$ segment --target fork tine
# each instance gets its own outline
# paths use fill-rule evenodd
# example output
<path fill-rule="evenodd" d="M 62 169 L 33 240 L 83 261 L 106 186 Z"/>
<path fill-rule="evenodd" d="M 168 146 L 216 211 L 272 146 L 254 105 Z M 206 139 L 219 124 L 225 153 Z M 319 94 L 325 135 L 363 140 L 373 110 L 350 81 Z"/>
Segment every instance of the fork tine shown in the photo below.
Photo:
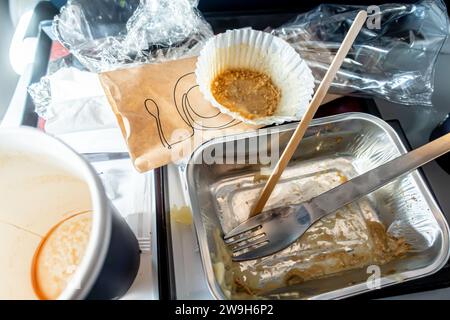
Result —
<path fill-rule="evenodd" d="M 229 243 L 227 243 L 228 247 L 235 251 L 234 249 L 235 247 L 239 247 L 239 243 L 240 245 L 244 245 L 247 243 L 253 242 L 263 237 L 267 237 L 265 233 L 258 233 L 256 234 L 252 234 L 247 237 L 240 238 L 233 241 Z"/>
<path fill-rule="evenodd" d="M 249 243 L 247 243 L 232 250 L 233 254 L 233 258 L 238 257 L 246 253 L 251 252 L 269 243 L 269 240 L 265 236 Z M 252 250 L 247 251 L 245 250 L 250 249 Z M 241 252 L 244 251 L 246 252 Z"/>
<path fill-rule="evenodd" d="M 252 218 L 241 224 L 232 230 L 223 237 L 225 241 L 235 237 L 241 236 L 251 231 L 255 231 L 259 230 L 262 226 L 259 220 L 255 219 Z"/>
<path fill-rule="evenodd" d="M 227 245 L 231 245 L 237 242 L 253 237 L 262 227 L 263 226 L 259 225 L 257 226 L 243 231 L 234 235 L 234 234 L 230 236 L 228 234 L 224 236 L 224 240 Z M 234 231 L 234 230 L 235 229 L 231 230 Z"/>
<path fill-rule="evenodd" d="M 257 259 L 262 258 L 271 254 L 273 254 L 273 250 L 271 248 L 270 241 L 266 240 L 264 240 L 250 246 L 250 250 L 243 251 L 249 248 L 243 248 L 243 249 L 239 251 L 243 253 L 236 252 L 233 252 L 232 260 L 237 262 Z M 255 247 L 257 248 L 252 248 Z"/>
<path fill-rule="evenodd" d="M 238 226 L 225 235 L 224 239 L 226 240 L 230 238 L 235 237 L 244 233 L 252 230 L 257 228 L 261 228 L 266 223 L 271 220 L 279 214 L 279 209 L 272 209 L 263 212 L 256 216 L 250 218 L 246 221 L 242 223 Z"/>

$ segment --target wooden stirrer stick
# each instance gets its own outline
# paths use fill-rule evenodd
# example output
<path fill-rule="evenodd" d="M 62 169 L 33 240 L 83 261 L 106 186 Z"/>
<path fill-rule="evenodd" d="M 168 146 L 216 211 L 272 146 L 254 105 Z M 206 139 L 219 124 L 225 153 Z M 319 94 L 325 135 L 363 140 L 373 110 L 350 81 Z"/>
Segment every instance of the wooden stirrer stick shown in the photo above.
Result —
<path fill-rule="evenodd" d="M 272 192 L 280 177 L 298 146 L 317 110 L 321 104 L 328 91 L 333 79 L 340 68 L 345 58 L 348 53 L 367 18 L 367 11 L 360 11 L 356 17 L 331 64 L 328 70 L 313 97 L 308 108 L 282 154 L 274 170 L 265 185 L 256 204 L 251 211 L 250 218 L 260 213 L 263 209 Z"/>

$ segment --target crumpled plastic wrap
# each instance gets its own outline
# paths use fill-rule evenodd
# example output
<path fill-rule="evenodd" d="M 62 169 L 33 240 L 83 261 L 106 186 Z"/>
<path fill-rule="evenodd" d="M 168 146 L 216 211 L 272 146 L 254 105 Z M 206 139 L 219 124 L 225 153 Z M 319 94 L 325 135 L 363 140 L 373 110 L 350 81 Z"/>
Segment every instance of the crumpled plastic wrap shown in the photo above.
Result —
<path fill-rule="evenodd" d="M 330 89 L 331 93 L 369 97 L 376 97 L 400 104 L 431 106 L 434 83 L 434 69 L 437 56 L 448 35 L 449 19 L 443 0 L 423 0 L 413 4 L 386 4 L 375 7 L 324 4 L 311 11 L 299 15 L 291 21 L 270 32 L 289 42 L 308 63 L 317 82 L 322 79 L 354 18 L 359 10 L 368 10 L 370 16 L 366 27 L 362 30 Z M 136 65 L 159 62 L 196 56 L 207 39 L 214 35 L 212 29 L 197 9 L 198 0 L 69 0 L 59 15 L 55 17 L 53 27 L 58 39 L 79 61 L 89 71 L 99 73 Z M 52 101 L 47 79 L 43 78 L 40 84 L 31 85 L 29 92 L 35 102 L 38 113 L 46 118 L 46 109 Z"/>
<path fill-rule="evenodd" d="M 49 113 L 48 107 L 51 103 L 52 98 L 51 96 L 50 81 L 48 77 L 45 76 L 40 79 L 40 81 L 32 84 L 28 87 L 28 92 L 32 98 L 35 106 L 35 111 L 41 118 L 46 119 L 50 118 L 53 115 Z"/>
<path fill-rule="evenodd" d="M 129 1 L 111 0 L 69 0 L 66 6 L 62 8 L 60 15 L 55 17 L 53 27 L 58 40 L 75 55 L 82 64 L 89 70 L 93 72 L 104 72 L 127 66 L 155 62 L 184 58 L 198 54 L 204 41 L 213 35 L 212 28 L 204 19 L 196 8 L 197 0 L 133 0 Z"/>
<path fill-rule="evenodd" d="M 276 29 L 272 30 L 272 34 L 281 37 L 291 44 L 308 63 L 317 81 L 322 79 L 356 15 L 359 10 L 367 10 L 369 14 L 368 22 L 361 32 L 332 84 L 331 93 L 362 96 L 376 96 L 392 102 L 408 105 L 418 105 L 431 106 L 433 89 L 435 61 L 448 34 L 449 20 L 445 3 L 440 0 L 424 0 L 413 4 L 386 4 L 376 7 L 324 4 L 306 13 L 298 15 L 295 19 Z"/>

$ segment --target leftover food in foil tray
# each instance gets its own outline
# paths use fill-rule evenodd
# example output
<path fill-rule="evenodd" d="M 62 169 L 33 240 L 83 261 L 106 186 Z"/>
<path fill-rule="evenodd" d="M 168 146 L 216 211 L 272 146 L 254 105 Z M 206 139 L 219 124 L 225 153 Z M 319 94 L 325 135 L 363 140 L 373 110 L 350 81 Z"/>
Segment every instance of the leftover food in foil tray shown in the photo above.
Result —
<path fill-rule="evenodd" d="M 186 179 L 186 190 L 192 210 L 203 265 L 212 294 L 218 299 L 263 298 L 295 299 L 302 298 L 342 298 L 427 275 L 437 271 L 446 263 L 449 253 L 449 230 L 444 217 L 417 170 L 397 179 L 384 187 L 320 220 L 292 245 L 274 255 L 259 259 L 241 262 L 232 261 L 230 252 L 223 240 L 222 236 L 247 219 L 252 206 L 270 173 L 270 166 L 248 161 L 261 153 L 268 155 L 283 149 L 295 128 L 295 123 L 255 132 L 214 139 L 195 150 L 190 162 L 180 169 Z M 304 202 L 394 158 L 407 151 L 393 129 L 385 122 L 373 116 L 359 113 L 350 113 L 314 120 L 271 196 L 265 209 Z M 223 155 L 227 154 L 229 148 L 234 151 L 235 163 L 206 164 L 200 160 L 206 154 L 212 154 L 217 148 L 224 148 Z M 374 275 L 378 277 L 374 287 L 369 281 Z"/>
<path fill-rule="evenodd" d="M 325 277 L 350 269 L 359 268 L 373 264 L 379 265 L 404 256 L 410 248 L 404 237 L 397 238 L 389 234 L 368 199 L 364 199 L 345 207 L 315 223 L 305 234 L 289 247 L 271 256 L 256 260 L 241 262 L 232 262 L 230 253 L 222 239 L 222 233 L 219 228 L 215 234 L 217 249 L 213 258 L 216 277 L 222 280 L 221 285 L 231 298 L 254 296 L 281 287 L 302 283 L 309 280 Z M 350 159 L 343 157 L 336 157 L 308 161 L 292 164 L 283 174 L 283 178 L 278 184 L 268 203 L 267 208 L 279 207 L 304 202 L 339 185 L 357 174 Z M 217 198 L 217 207 L 223 232 L 227 233 L 246 220 L 252 204 L 255 202 L 264 182 L 255 183 L 254 174 L 225 180 L 212 187 Z"/>

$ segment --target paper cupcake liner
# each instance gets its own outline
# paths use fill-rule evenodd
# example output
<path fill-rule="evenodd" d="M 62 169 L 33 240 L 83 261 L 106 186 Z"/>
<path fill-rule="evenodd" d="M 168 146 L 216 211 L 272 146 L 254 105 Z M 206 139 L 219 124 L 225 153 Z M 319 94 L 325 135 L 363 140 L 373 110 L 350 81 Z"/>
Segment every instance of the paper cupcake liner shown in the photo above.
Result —
<path fill-rule="evenodd" d="M 260 125 L 279 124 L 289 121 L 299 120 L 305 112 L 314 91 L 314 78 L 311 71 L 304 60 L 300 56 L 286 41 L 265 32 L 248 29 L 239 29 L 220 34 L 208 40 L 201 52 L 197 62 L 196 71 L 197 82 L 200 90 L 208 101 L 222 112 L 230 115 L 234 118 L 253 125 Z M 214 79 L 222 72 L 228 69 L 239 69 L 241 68 L 250 69 L 267 74 L 281 91 L 281 98 L 277 109 L 273 115 L 254 119 L 247 119 L 237 112 L 233 112 L 216 101 L 211 91 L 211 85 Z"/>

